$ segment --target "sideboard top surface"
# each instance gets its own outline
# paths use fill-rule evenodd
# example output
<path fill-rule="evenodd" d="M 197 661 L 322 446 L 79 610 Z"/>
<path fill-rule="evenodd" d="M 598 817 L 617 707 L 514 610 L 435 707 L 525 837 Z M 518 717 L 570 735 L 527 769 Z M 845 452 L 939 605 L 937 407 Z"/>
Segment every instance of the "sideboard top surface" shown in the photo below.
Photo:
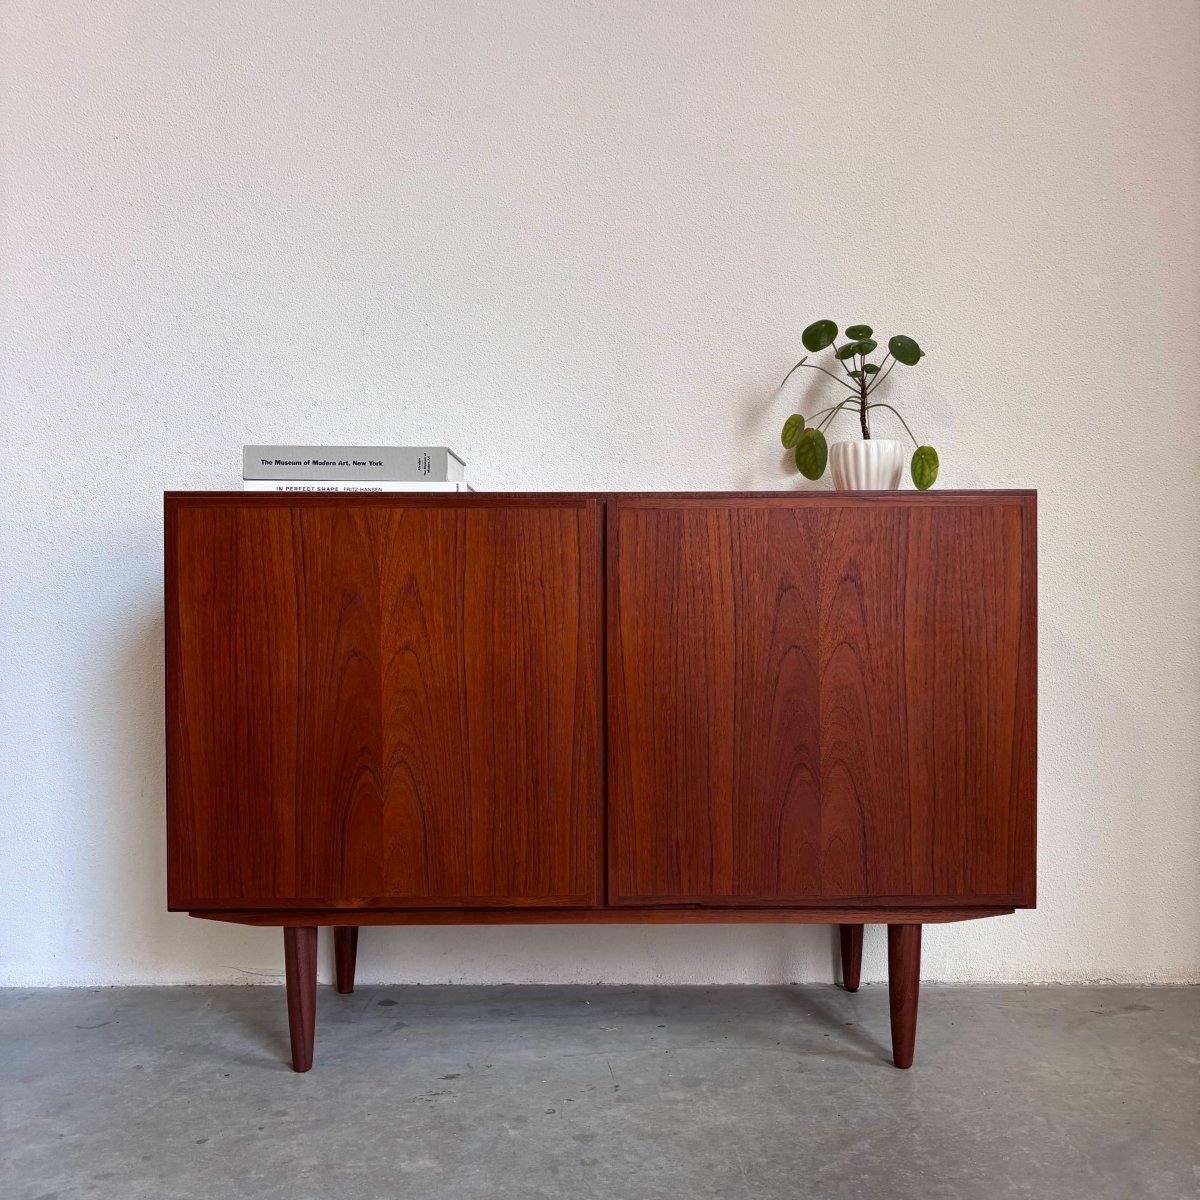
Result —
<path fill-rule="evenodd" d="M 469 492 L 372 492 L 336 493 L 212 491 L 164 491 L 165 506 L 243 505 L 254 506 L 360 506 L 364 505 L 407 506 L 470 506 L 553 505 L 574 506 L 589 502 L 615 501 L 635 505 L 676 504 L 683 502 L 763 505 L 795 504 L 829 506 L 892 505 L 910 506 L 1015 503 L 1036 501 L 1037 491 L 1032 489 L 854 492 L 785 490 L 756 491 Z"/>

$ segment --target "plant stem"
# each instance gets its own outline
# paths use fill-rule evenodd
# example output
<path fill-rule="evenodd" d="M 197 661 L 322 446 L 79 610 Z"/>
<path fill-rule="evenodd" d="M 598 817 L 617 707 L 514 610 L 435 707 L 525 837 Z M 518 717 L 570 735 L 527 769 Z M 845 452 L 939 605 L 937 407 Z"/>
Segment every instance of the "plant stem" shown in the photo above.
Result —
<path fill-rule="evenodd" d="M 894 415 L 898 418 L 913 442 L 915 446 L 919 446 L 917 440 L 899 412 L 891 405 L 881 402 L 877 402 L 868 406 L 870 408 L 877 408 L 882 407 L 892 411 Z"/>
<path fill-rule="evenodd" d="M 801 366 L 805 365 L 807 356 L 805 356 L 787 372 L 777 389 L 777 392 L 782 390 L 793 373 L 797 369 Z"/>
<path fill-rule="evenodd" d="M 854 404 L 858 402 L 856 398 L 852 398 L 842 401 L 831 409 L 828 416 L 817 426 L 818 430 L 822 430 L 828 426 L 836 415 L 848 405 Z"/>
<path fill-rule="evenodd" d="M 868 392 L 867 381 L 867 376 L 865 371 L 866 359 L 865 355 L 859 355 L 859 384 L 860 394 L 859 399 L 860 413 L 859 411 L 861 429 L 864 440 L 870 440 L 871 436 L 869 423 L 867 397 Z"/>
<path fill-rule="evenodd" d="M 811 425 L 816 419 L 834 411 L 847 404 L 856 402 L 853 397 L 818 411 L 810 416 L 807 420 L 807 424 Z"/>
<path fill-rule="evenodd" d="M 848 388 L 852 392 L 854 392 L 854 388 L 844 380 L 817 364 L 807 363 L 806 359 L 802 359 L 787 374 L 777 390 L 781 390 L 784 385 L 797 368 L 803 366 L 821 371 L 837 382 Z"/>
<path fill-rule="evenodd" d="M 884 370 L 880 374 L 876 374 L 873 384 L 868 390 L 868 394 L 874 391 L 895 366 L 895 360 L 893 359 L 892 363 Z M 890 356 L 890 351 L 883 361 L 886 365 L 887 360 Z"/>

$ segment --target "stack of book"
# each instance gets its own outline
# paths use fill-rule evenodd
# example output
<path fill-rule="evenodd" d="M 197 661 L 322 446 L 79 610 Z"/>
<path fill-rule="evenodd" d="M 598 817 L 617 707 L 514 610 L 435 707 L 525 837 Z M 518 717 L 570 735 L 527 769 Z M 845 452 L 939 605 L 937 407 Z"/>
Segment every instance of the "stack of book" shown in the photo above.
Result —
<path fill-rule="evenodd" d="M 465 463 L 458 455 L 446 447 L 244 446 L 243 485 L 245 491 L 295 492 L 463 492 L 473 490 L 464 481 Z"/>

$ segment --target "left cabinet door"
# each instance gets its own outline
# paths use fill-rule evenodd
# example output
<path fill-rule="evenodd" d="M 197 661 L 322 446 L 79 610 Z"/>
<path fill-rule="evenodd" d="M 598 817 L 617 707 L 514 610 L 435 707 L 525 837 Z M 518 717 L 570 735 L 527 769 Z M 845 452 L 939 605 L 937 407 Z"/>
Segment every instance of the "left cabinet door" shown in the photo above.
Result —
<path fill-rule="evenodd" d="M 166 559 L 168 890 L 171 909 L 241 908 L 589 906 L 601 902 L 603 854 L 601 511 L 590 499 L 475 497 L 179 497 L 167 498 Z"/>

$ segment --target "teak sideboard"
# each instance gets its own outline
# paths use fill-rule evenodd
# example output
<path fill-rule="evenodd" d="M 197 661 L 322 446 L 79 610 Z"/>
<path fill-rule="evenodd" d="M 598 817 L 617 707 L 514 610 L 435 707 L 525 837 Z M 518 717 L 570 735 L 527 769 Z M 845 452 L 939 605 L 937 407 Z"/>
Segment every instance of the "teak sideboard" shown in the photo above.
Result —
<path fill-rule="evenodd" d="M 352 990 L 359 927 L 382 924 L 799 922 L 839 926 L 844 986 L 857 988 L 864 923 L 887 924 L 893 1061 L 907 1068 L 914 1053 L 922 925 L 1000 914 L 1035 905 L 1036 678 L 1036 496 L 1032 491 L 923 493 L 369 494 L 167 493 L 165 503 L 168 907 L 203 918 L 283 927 L 293 1067 L 307 1071 L 313 1058 L 317 927 L 334 926 L 337 990 Z"/>

